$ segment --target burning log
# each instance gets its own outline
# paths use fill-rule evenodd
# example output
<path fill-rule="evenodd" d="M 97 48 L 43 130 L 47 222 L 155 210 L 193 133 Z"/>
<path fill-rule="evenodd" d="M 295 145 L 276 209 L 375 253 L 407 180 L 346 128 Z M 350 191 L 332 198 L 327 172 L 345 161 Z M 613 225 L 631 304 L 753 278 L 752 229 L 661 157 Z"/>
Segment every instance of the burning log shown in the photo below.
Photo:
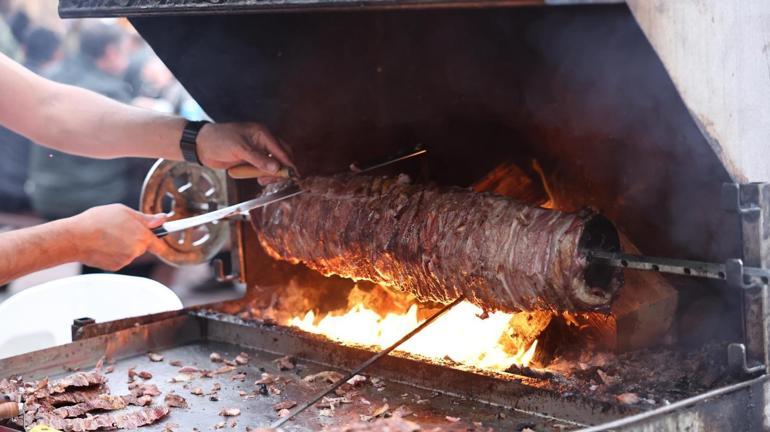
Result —
<path fill-rule="evenodd" d="M 465 189 L 412 185 L 402 176 L 398 178 L 348 177 L 310 178 L 301 181 L 304 193 L 292 199 L 253 212 L 252 219 L 263 247 L 272 257 L 306 265 L 326 275 L 335 274 L 359 280 L 366 280 L 410 292 L 422 301 L 450 302 L 461 295 L 485 309 L 511 312 L 525 310 L 606 310 L 620 285 L 620 274 L 617 270 L 591 266 L 580 252 L 580 248 L 618 250 L 617 232 L 609 221 L 595 214 L 569 214 L 525 205 L 506 197 L 476 193 Z"/>

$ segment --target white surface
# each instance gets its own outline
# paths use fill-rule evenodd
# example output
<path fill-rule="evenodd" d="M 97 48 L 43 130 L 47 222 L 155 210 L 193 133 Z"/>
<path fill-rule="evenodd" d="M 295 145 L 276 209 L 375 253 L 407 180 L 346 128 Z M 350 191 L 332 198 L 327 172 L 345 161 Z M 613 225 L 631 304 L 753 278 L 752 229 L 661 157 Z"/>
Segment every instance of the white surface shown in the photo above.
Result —
<path fill-rule="evenodd" d="M 25 275 L 11 282 L 9 288 L 8 294 L 14 294 L 21 291 L 47 282 L 81 274 L 81 263 L 69 263 L 36 272 Z"/>
<path fill-rule="evenodd" d="M 770 132 L 770 0 L 628 0 L 628 4 L 634 16 L 663 63 L 687 106 L 714 149 L 734 178 L 741 181 L 770 181 L 770 147 L 767 142 Z"/>
<path fill-rule="evenodd" d="M 111 274 L 90 274 L 70 277 L 48 282 L 22 291 L 0 304 L 0 358 L 71 342 L 71 322 L 76 318 L 89 317 L 101 322 L 148 314 L 181 309 L 182 303 L 176 294 L 165 286 L 151 279 Z"/>

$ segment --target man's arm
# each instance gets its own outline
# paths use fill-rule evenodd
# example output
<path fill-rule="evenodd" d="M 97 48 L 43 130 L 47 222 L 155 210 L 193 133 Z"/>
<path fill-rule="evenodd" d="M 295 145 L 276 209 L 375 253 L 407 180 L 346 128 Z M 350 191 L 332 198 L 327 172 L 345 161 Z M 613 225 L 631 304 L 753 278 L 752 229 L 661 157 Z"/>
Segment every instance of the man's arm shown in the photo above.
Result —
<path fill-rule="evenodd" d="M 115 204 L 93 208 L 76 216 L 47 223 L 33 227 L 12 231 L 0 234 L 0 285 L 29 273 L 69 262 L 81 262 L 88 265 L 112 271 L 121 268 L 146 251 L 153 251 L 158 245 L 159 240 L 149 230 L 158 226 L 163 222 L 165 215 L 144 215 L 122 205 Z"/>
<path fill-rule="evenodd" d="M 179 142 L 185 122 L 182 118 L 161 114 L 120 103 L 90 91 L 58 83 L 42 78 L 1 54 L 0 55 L 0 124 L 44 146 L 72 154 L 106 159 L 126 156 L 182 160 Z M 275 137 L 261 125 L 254 123 L 226 123 L 207 125 L 201 130 L 198 139 L 198 154 L 203 164 L 215 168 L 226 168 L 246 162 L 268 172 L 276 172 L 281 164 L 294 167 L 285 150 Z"/>

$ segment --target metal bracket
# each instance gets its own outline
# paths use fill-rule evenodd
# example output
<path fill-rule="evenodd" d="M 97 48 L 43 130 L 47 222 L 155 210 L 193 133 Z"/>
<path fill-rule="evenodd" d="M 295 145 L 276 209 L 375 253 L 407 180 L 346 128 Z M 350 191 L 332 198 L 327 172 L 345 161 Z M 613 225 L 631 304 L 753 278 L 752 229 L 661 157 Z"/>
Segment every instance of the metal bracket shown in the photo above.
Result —
<path fill-rule="evenodd" d="M 743 260 L 732 259 L 725 262 L 725 278 L 728 285 L 741 295 L 742 309 L 743 342 L 729 344 L 727 353 L 728 367 L 733 373 L 739 375 L 750 375 L 766 372 L 768 363 L 768 337 L 770 333 L 770 304 L 768 300 L 768 282 L 762 278 L 748 277 L 744 270 L 744 261 L 750 266 L 768 269 L 768 253 L 770 242 L 766 227 L 770 220 L 765 221 L 765 217 L 770 217 L 770 185 L 761 183 L 753 183 L 742 185 L 735 183 L 727 183 L 722 186 L 722 209 L 739 214 Z"/>
<path fill-rule="evenodd" d="M 727 358 L 728 368 L 733 374 L 748 375 L 753 375 L 765 371 L 765 363 L 752 362 L 753 364 L 749 365 L 750 360 L 747 354 L 747 349 L 745 343 L 730 343 L 727 348 Z M 759 283 L 754 279 L 747 280 L 744 270 L 742 260 L 738 259 L 731 259 L 726 261 L 725 268 L 726 281 L 730 287 L 734 288 L 741 291 L 748 290 L 761 290 L 760 295 L 765 294 L 767 285 Z M 744 321 L 744 325 L 748 324 Z M 744 311 L 744 317 L 746 312 Z"/>
<path fill-rule="evenodd" d="M 222 259 L 214 259 L 211 263 L 214 269 L 215 278 L 219 282 L 225 282 L 236 281 L 240 279 L 240 275 L 236 272 L 227 274 L 224 270 L 224 265 Z"/>
<path fill-rule="evenodd" d="M 736 183 L 723 183 L 721 194 L 721 205 L 723 210 L 741 215 L 745 215 L 751 213 L 761 212 L 760 207 L 754 203 L 745 204 L 741 202 L 741 197 L 740 184 Z"/>
<path fill-rule="evenodd" d="M 727 360 L 728 368 L 733 374 L 750 375 L 759 374 L 765 370 L 765 364 L 759 364 L 751 366 L 748 365 L 748 360 L 745 343 L 730 343 L 727 348 Z"/>
<path fill-rule="evenodd" d="M 94 324 L 95 320 L 92 318 L 86 317 L 74 319 L 71 325 L 71 338 L 73 342 L 79 339 L 78 334 L 80 329 L 87 325 Z"/>

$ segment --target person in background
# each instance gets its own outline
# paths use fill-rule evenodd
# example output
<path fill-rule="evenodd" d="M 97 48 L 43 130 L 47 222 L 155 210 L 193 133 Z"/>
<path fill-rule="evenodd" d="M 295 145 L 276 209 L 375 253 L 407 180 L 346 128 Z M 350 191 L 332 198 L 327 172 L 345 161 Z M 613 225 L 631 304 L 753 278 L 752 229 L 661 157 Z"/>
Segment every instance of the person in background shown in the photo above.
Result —
<path fill-rule="evenodd" d="M 13 59 L 19 61 L 22 59 L 22 55 L 18 40 L 16 38 L 13 34 L 10 24 L 13 12 L 11 2 L 10 0 L 0 0 L 0 52 Z"/>
<path fill-rule="evenodd" d="M 11 32 L 18 42 L 22 45 L 26 38 L 28 31 L 30 31 L 30 19 L 26 12 L 22 9 L 18 9 L 10 18 L 8 22 L 9 23 Z"/>
<path fill-rule="evenodd" d="M 125 158 L 102 160 L 67 154 L 34 145 L 30 155 L 29 192 L 33 208 L 41 217 L 51 220 L 69 217 L 96 206 L 119 202 L 133 208 L 138 205 L 139 188 L 132 176 L 132 160 Z M 130 92 L 122 77 L 127 66 L 126 39 L 121 28 L 101 22 L 90 22 L 82 28 L 80 34 L 79 51 L 76 55 L 64 60 L 57 70 L 48 76 L 55 81 L 76 86 L 96 92 L 119 102 L 127 103 L 131 101 Z"/>
<path fill-rule="evenodd" d="M 32 144 L 28 139 L 5 128 L 0 127 L 0 211 L 12 213 L 28 212 L 31 208 L 25 189 L 25 184 L 28 178 L 29 155 Z M 38 28 L 31 31 L 26 35 L 23 46 L 26 67 L 36 73 L 40 74 L 60 59 L 61 55 L 61 40 L 57 34 L 45 28 Z"/>

